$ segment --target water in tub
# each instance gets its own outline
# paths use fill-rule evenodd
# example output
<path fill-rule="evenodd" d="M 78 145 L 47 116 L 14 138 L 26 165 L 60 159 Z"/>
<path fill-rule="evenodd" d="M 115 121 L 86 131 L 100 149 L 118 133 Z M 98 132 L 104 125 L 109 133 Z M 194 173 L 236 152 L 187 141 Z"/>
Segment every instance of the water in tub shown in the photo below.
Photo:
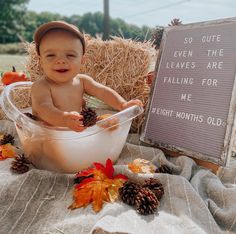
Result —
<path fill-rule="evenodd" d="M 38 168 L 63 172 L 74 173 L 86 168 L 96 161 L 104 163 L 109 156 L 114 162 L 118 158 L 125 143 L 130 127 L 132 119 L 120 125 L 115 129 L 111 131 L 96 126 L 90 127 L 80 133 L 78 133 L 71 131 L 59 131 L 41 127 L 30 122 L 25 123 L 22 127 L 16 126 L 17 131 L 25 152 L 34 165 Z"/>

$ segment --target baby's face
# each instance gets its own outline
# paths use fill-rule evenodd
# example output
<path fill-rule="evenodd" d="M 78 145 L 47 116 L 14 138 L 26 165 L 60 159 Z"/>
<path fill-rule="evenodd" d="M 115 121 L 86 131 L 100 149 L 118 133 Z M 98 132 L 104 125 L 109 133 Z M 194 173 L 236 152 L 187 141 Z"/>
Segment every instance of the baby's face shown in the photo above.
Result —
<path fill-rule="evenodd" d="M 61 30 L 51 30 L 42 38 L 39 49 L 40 53 L 40 64 L 47 79 L 56 83 L 66 83 L 72 81 L 74 77 L 78 74 L 80 69 L 83 51 L 83 48 L 80 40 L 76 36 L 69 32 Z"/>

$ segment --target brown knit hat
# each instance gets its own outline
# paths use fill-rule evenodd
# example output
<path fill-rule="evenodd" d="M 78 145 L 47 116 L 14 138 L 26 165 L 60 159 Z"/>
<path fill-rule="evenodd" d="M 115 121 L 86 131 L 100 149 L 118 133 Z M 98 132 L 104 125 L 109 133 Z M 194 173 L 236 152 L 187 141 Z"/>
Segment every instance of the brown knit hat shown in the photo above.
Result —
<path fill-rule="evenodd" d="M 72 33 L 77 36 L 80 40 L 82 44 L 83 48 L 83 54 L 85 54 L 85 41 L 84 36 L 79 30 L 76 26 L 63 21 L 51 21 L 40 26 L 36 31 L 34 35 L 34 39 L 36 46 L 37 53 L 39 54 L 39 49 L 40 43 L 43 37 L 49 30 L 56 29 L 63 29 Z"/>

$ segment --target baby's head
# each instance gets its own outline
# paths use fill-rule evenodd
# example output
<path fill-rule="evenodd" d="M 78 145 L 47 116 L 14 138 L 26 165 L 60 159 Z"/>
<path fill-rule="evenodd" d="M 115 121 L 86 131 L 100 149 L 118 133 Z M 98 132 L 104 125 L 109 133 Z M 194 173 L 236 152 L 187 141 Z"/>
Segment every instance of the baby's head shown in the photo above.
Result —
<path fill-rule="evenodd" d="M 62 21 L 53 21 L 48 23 L 44 24 L 37 29 L 34 35 L 34 39 L 36 47 L 37 52 L 40 60 L 40 64 L 47 78 L 57 83 L 61 83 L 67 82 L 71 80 L 78 74 L 85 51 L 85 42 L 83 34 L 79 31 L 77 27 Z"/>
<path fill-rule="evenodd" d="M 75 35 L 80 41 L 82 45 L 83 49 L 83 55 L 85 52 L 85 41 L 84 36 L 79 30 L 76 26 L 63 21 L 52 21 L 42 25 L 35 31 L 34 36 L 34 40 L 36 45 L 36 49 L 39 56 L 40 54 L 40 47 L 41 41 L 46 34 L 52 30 L 58 30 L 70 32 L 70 33 Z"/>

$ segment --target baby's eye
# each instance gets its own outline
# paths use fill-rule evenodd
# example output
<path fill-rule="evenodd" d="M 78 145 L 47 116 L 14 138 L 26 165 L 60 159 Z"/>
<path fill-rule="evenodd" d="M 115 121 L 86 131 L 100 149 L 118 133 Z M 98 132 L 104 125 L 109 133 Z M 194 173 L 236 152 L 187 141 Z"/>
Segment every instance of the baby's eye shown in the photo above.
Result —
<path fill-rule="evenodd" d="M 52 54 L 47 54 L 46 57 L 50 57 L 48 58 L 53 57 L 56 55 Z"/>
<path fill-rule="evenodd" d="M 77 56 L 74 54 L 67 54 L 67 57 L 70 57 L 73 58 Z"/>

